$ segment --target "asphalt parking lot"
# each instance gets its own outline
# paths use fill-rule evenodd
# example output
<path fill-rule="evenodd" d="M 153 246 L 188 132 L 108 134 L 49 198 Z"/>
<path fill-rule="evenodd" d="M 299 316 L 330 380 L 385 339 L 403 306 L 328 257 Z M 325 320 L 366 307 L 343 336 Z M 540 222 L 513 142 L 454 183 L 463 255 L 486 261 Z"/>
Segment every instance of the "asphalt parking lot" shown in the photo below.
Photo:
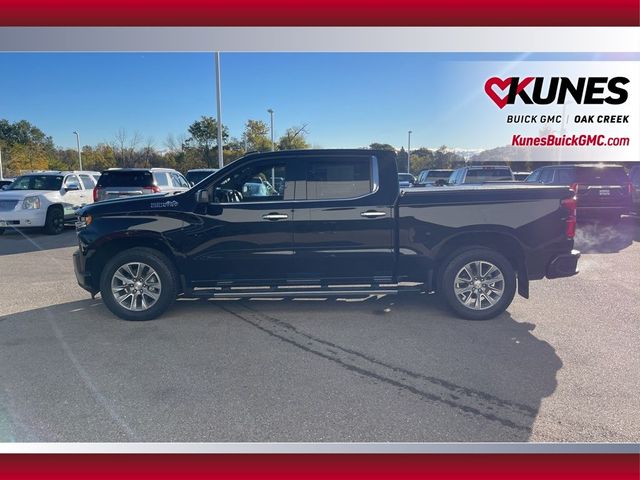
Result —
<path fill-rule="evenodd" d="M 507 312 L 494 320 L 474 322 L 455 319 L 433 296 L 412 294 L 355 301 L 327 300 L 182 300 L 157 321 L 139 323 L 120 321 L 76 284 L 71 259 L 76 244 L 73 229 L 57 237 L 9 232 L 0 237 L 0 441 L 460 441 L 529 441 L 640 442 L 640 219 L 625 216 L 618 225 L 585 224 L 579 228 L 575 247 L 584 251 L 576 278 L 532 282 L 530 301 L 517 297 Z"/>

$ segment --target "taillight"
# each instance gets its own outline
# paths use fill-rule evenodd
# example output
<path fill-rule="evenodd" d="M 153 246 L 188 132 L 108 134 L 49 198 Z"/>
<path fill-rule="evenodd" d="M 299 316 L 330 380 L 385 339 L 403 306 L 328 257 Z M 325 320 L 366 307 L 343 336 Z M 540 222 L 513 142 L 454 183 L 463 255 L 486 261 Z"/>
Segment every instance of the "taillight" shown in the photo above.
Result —
<path fill-rule="evenodd" d="M 626 185 L 628 185 L 628 193 L 631 194 L 633 193 L 633 186 L 631 182 L 630 182 Z"/>
<path fill-rule="evenodd" d="M 573 190 L 574 194 L 577 194 L 578 190 L 578 183 L 573 183 L 570 185 L 570 189 Z"/>
<path fill-rule="evenodd" d="M 93 190 L 93 201 L 96 202 L 98 201 L 99 193 L 99 187 L 95 186 Z"/>
<path fill-rule="evenodd" d="M 160 188 L 156 185 L 150 185 L 152 186 L 143 187 L 143 194 L 147 194 L 160 193 Z"/>
<path fill-rule="evenodd" d="M 562 199 L 561 204 L 568 212 L 566 220 L 566 234 L 567 238 L 571 239 L 575 237 L 576 229 L 576 222 L 577 224 L 576 215 L 577 203 L 576 199 L 574 197 L 570 198 Z"/>

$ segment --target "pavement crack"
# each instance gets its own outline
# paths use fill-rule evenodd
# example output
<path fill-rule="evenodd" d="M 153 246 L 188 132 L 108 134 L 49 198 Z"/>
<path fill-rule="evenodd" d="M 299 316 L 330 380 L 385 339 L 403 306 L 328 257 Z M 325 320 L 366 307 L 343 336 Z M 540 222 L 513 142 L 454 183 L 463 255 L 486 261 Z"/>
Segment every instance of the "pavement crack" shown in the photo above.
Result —
<path fill-rule="evenodd" d="M 391 365 L 357 351 L 344 347 L 301 331 L 291 324 L 241 304 L 218 306 L 239 319 L 254 326 L 268 334 L 307 352 L 335 363 L 348 370 L 373 380 L 393 386 L 416 395 L 425 400 L 446 405 L 463 413 L 484 418 L 515 430 L 530 432 L 532 421 L 537 416 L 537 410 L 527 405 L 504 400 L 487 393 L 455 384 L 443 379 L 414 372 L 397 366 Z"/>

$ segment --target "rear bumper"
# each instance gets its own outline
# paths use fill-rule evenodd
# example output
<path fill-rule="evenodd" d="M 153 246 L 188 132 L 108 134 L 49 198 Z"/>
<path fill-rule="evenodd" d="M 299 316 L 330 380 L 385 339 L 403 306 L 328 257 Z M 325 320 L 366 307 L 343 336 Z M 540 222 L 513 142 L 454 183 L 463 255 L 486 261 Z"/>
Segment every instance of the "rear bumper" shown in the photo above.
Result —
<path fill-rule="evenodd" d="M 601 215 L 621 215 L 629 213 L 631 209 L 631 204 L 627 205 L 609 206 L 599 206 L 577 207 L 577 217 L 595 217 Z"/>
<path fill-rule="evenodd" d="M 86 264 L 85 257 L 79 249 L 73 253 L 73 259 L 75 275 L 79 286 L 86 290 L 92 294 L 98 293 L 96 289 L 93 287 L 91 273 L 86 271 Z"/>
<path fill-rule="evenodd" d="M 546 277 L 550 279 L 568 277 L 578 274 L 577 265 L 581 253 L 577 250 L 572 250 L 571 253 L 557 255 L 552 259 L 547 268 Z"/>

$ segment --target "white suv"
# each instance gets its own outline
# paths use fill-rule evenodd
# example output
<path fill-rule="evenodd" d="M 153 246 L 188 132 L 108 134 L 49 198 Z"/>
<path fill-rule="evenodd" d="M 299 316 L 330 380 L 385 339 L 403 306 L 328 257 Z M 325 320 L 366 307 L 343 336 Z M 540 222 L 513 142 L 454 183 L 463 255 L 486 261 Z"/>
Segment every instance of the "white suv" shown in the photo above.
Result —
<path fill-rule="evenodd" d="M 27 227 L 42 227 L 47 234 L 58 234 L 63 231 L 65 221 L 75 220 L 76 212 L 80 207 L 93 202 L 92 191 L 96 184 L 95 179 L 90 172 L 73 172 L 47 171 L 26 174 L 19 176 L 6 190 L 0 191 L 0 234 L 4 233 L 6 227 L 18 228 Z"/>

